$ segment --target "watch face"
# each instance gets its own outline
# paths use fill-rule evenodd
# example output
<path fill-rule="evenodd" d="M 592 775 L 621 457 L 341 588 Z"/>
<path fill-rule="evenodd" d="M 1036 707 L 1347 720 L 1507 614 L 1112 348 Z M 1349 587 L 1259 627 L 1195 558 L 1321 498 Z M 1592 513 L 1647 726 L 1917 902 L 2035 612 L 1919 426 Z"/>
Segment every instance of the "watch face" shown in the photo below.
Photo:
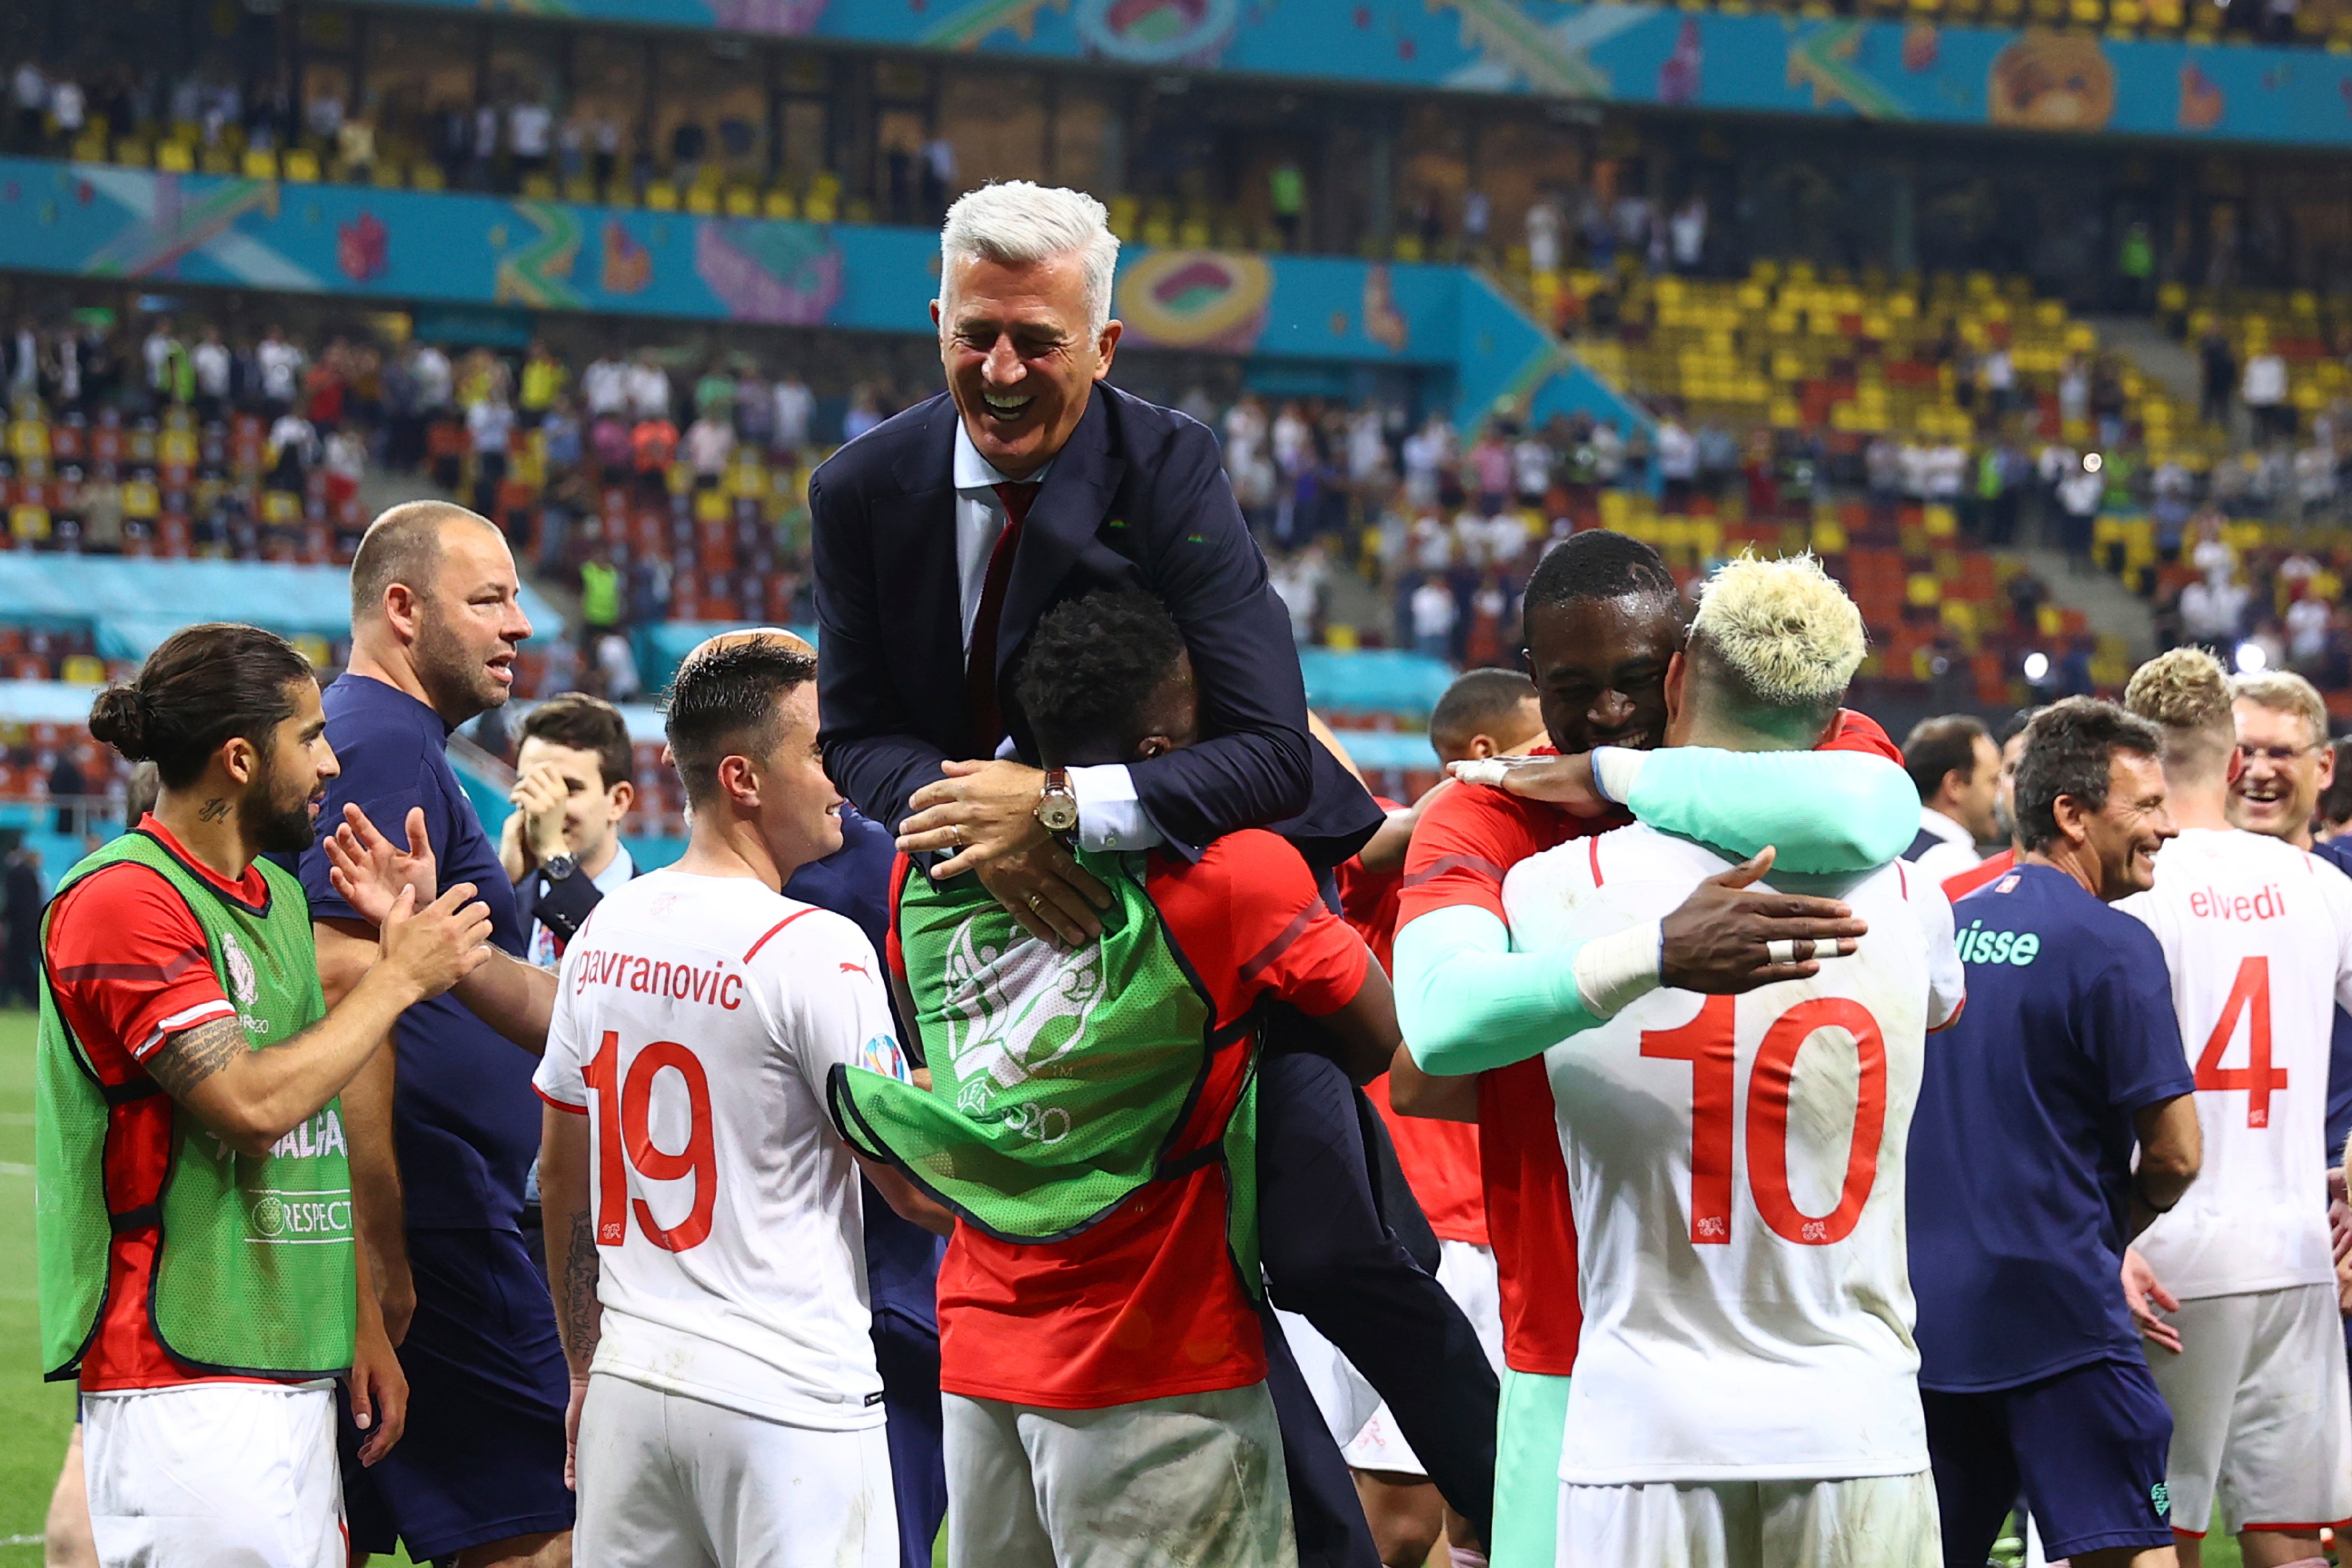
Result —
<path fill-rule="evenodd" d="M 1041 824 L 1051 832 L 1060 833 L 1068 831 L 1077 824 L 1078 813 L 1075 801 L 1064 796 L 1051 796 L 1041 802 L 1037 813 Z"/>

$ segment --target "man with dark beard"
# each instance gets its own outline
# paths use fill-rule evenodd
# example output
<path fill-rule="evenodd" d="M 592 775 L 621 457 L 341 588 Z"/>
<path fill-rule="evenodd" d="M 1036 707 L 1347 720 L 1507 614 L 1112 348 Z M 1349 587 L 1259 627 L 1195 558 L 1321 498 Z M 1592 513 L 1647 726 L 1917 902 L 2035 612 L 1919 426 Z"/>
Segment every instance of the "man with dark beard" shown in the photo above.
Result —
<path fill-rule="evenodd" d="M 37 1100 L 43 1370 L 79 1383 L 93 1561 L 340 1568 L 344 1557 L 332 1400 L 320 1380 L 342 1376 L 372 1464 L 401 1438 L 406 1394 L 354 1236 L 345 1134 L 336 1099 L 404 1008 L 442 992 L 481 962 L 490 917 L 463 883 L 424 910 L 405 892 L 386 911 L 380 956 L 331 1013 L 320 997 L 308 913 L 293 879 L 259 857 L 310 847 L 319 802 L 337 771 L 314 675 L 290 644 L 251 626 L 205 624 L 166 638 L 131 683 L 100 695 L 90 732 L 129 759 L 156 762 L 163 791 L 152 813 L 69 871 L 46 925 Z"/>
<path fill-rule="evenodd" d="M 397 1051 L 379 1054 L 345 1093 L 354 1191 L 361 1196 L 361 1240 L 374 1268 L 387 1331 L 411 1376 L 411 1444 L 366 1474 L 345 1465 L 352 1547 L 359 1552 L 392 1552 L 398 1537 L 415 1560 L 447 1559 L 465 1568 L 565 1564 L 573 1508 L 563 1477 L 568 1379 L 549 1298 L 520 1235 L 525 1174 L 539 1142 L 539 1108 L 530 1082 L 535 1061 L 453 995 L 406 1011 L 394 1031 Z M 343 765 L 326 799 L 331 822 L 354 804 L 390 833 L 429 834 L 443 883 L 476 882 L 492 915 L 492 942 L 511 956 L 525 951 L 509 881 L 445 755 L 449 730 L 508 700 L 517 646 L 530 635 L 509 550 L 495 524 L 454 504 L 422 500 L 391 508 L 372 524 L 352 563 L 352 651 L 348 669 L 323 695 L 328 734 Z M 378 933 L 332 889 L 324 853 L 312 849 L 300 862 L 327 997 L 331 1003 L 373 958 Z"/>

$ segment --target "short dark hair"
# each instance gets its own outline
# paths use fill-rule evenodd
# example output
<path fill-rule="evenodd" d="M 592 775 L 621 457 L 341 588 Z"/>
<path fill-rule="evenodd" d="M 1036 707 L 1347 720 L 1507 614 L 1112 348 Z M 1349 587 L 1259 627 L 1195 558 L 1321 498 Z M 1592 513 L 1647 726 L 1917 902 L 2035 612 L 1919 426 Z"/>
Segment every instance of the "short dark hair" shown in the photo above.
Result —
<path fill-rule="evenodd" d="M 2164 736 L 2155 725 L 2106 700 L 2074 696 L 2042 710 L 2023 731 L 2025 741 L 2015 778 L 2013 816 L 2020 846 L 2028 850 L 2042 850 L 2059 837 L 2053 808 L 2059 796 L 2070 796 L 2093 812 L 2103 808 L 2107 801 L 2113 755 L 2118 752 L 2161 760 Z"/>
<path fill-rule="evenodd" d="M 1679 597 L 1678 584 L 1661 553 L 1649 543 L 1612 531 L 1594 529 L 1576 532 L 1544 554 L 1530 577 L 1523 596 L 1523 611 L 1560 605 L 1575 599 L 1606 599 L 1653 594 Z"/>
<path fill-rule="evenodd" d="M 1099 589 L 1056 605 L 1041 619 L 1024 651 L 1013 690 L 1040 751 L 1058 759 L 1092 745 L 1129 743 L 1153 694 L 1178 671 L 1187 648 L 1181 629 L 1160 599 L 1139 589 Z"/>
<path fill-rule="evenodd" d="M 2339 739 L 2329 743 L 2335 761 L 2334 777 L 2318 802 L 2318 812 L 2322 821 L 2333 826 L 2352 819 L 2352 739 Z"/>
<path fill-rule="evenodd" d="M 755 638 L 719 645 L 689 657 L 679 668 L 665 698 L 667 736 L 689 807 L 708 804 L 716 790 L 716 771 L 726 756 L 769 752 L 776 745 L 777 699 L 815 678 L 816 659 L 803 649 L 772 638 Z"/>
<path fill-rule="evenodd" d="M 1980 738 L 1990 739 L 1985 724 L 1971 715 L 1958 714 L 1927 718 L 1916 725 L 1903 742 L 1904 764 L 1924 805 L 1934 798 L 1951 772 L 1972 773 L 1976 763 L 1975 742 Z"/>
<path fill-rule="evenodd" d="M 605 788 L 634 776 L 634 751 L 625 719 L 614 704 L 586 693 L 570 692 L 552 697 L 533 709 L 521 724 L 519 742 L 539 739 L 554 745 L 597 753 L 601 784 Z"/>
<path fill-rule="evenodd" d="M 2045 710 L 2041 705 L 2016 709 L 1993 730 L 1992 737 L 1998 744 L 2005 747 L 2009 741 L 2021 734 L 2032 720 Z"/>
<path fill-rule="evenodd" d="M 93 703 L 89 721 L 89 733 L 131 762 L 152 761 L 163 789 L 184 788 L 201 776 L 215 750 L 232 738 L 244 738 L 267 754 L 269 732 L 295 712 L 294 686 L 317 678 L 308 660 L 284 638 L 252 626 L 209 622 L 184 628 L 159 644 L 130 683 L 102 691 Z"/>
<path fill-rule="evenodd" d="M 1441 747 L 1457 746 L 1512 718 L 1521 707 L 1538 699 L 1534 682 L 1523 672 L 1495 667 L 1468 670 L 1453 682 L 1432 710 L 1427 727 L 1433 742 Z"/>
<path fill-rule="evenodd" d="M 488 528 L 498 527 L 488 519 L 454 502 L 429 500 L 404 502 L 385 510 L 369 525 L 354 554 L 349 577 L 354 624 L 381 610 L 384 590 L 396 582 L 420 594 L 426 591 L 440 563 L 442 525 L 452 519 L 467 519 Z"/>

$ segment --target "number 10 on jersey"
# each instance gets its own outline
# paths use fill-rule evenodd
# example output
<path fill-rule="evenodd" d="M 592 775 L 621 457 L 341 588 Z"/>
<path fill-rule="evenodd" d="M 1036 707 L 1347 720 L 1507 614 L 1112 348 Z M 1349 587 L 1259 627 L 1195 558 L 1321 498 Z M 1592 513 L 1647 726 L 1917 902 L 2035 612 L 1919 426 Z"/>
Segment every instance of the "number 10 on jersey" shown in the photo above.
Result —
<path fill-rule="evenodd" d="M 1875 1019 L 1861 1003 L 1848 998 L 1815 996 L 1789 1008 L 1767 1028 L 1749 1074 L 1746 1124 L 1749 1186 L 1759 1213 L 1776 1236 L 1801 1245 L 1825 1246 L 1843 1240 L 1855 1228 L 1874 1182 L 1886 1108 L 1888 1068 L 1883 1035 Z M 1691 1241 L 1696 1245 L 1728 1245 L 1731 1239 L 1737 1104 L 1736 998 L 1710 995 L 1695 1019 L 1674 1029 L 1643 1032 L 1640 1053 L 1646 1058 L 1689 1061 L 1692 1068 Z M 1839 1200 L 1826 1215 L 1808 1215 L 1800 1209 L 1790 1190 L 1787 1151 L 1793 1073 L 1800 1052 L 1817 1030 L 1841 1028 L 1852 1037 L 1859 1065 L 1857 1102 Z"/>

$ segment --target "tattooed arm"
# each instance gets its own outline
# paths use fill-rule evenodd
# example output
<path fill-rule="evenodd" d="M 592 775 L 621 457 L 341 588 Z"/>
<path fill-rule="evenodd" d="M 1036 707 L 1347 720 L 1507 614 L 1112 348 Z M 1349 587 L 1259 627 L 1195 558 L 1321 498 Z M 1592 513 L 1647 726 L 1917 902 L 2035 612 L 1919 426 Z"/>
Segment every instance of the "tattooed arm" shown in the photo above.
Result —
<path fill-rule="evenodd" d="M 547 1268 L 559 1331 L 570 1372 L 571 1388 L 566 1418 L 566 1483 L 572 1486 L 578 1426 L 591 1369 L 601 1334 L 600 1268 L 591 1206 L 589 1116 L 551 1101 L 543 1107 L 540 1177 Z"/>
<path fill-rule="evenodd" d="M 412 916 L 404 910 L 385 926 L 383 956 L 326 1017 L 287 1040 L 256 1050 L 236 1018 L 219 1018 L 169 1036 L 143 1064 L 154 1081 L 232 1146 L 249 1155 L 264 1155 L 279 1138 L 316 1112 L 353 1078 L 407 1005 L 446 990 L 478 963 L 490 929 L 487 906 L 471 900 L 473 888 L 466 883 Z"/>

